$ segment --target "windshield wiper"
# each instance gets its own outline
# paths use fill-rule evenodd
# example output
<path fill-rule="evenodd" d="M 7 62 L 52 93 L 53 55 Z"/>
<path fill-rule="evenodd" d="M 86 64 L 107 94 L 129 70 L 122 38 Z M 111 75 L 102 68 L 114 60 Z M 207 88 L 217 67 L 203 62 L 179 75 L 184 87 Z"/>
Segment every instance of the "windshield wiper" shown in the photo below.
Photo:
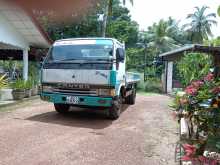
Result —
<path fill-rule="evenodd" d="M 90 60 L 93 61 L 110 61 L 110 59 L 92 59 L 94 60 Z"/>
<path fill-rule="evenodd" d="M 79 59 L 71 58 L 73 59 L 68 59 L 56 60 L 57 62 L 62 61 L 60 62 L 65 61 L 70 61 L 81 60 Z"/>
<path fill-rule="evenodd" d="M 60 63 L 65 62 L 65 63 L 68 62 L 66 63 L 73 61 L 80 61 L 80 62 L 85 60 L 75 59 L 63 59 L 61 60 L 53 60 L 49 62 L 49 61 L 47 62 L 52 63 L 58 63 L 62 62 Z"/>

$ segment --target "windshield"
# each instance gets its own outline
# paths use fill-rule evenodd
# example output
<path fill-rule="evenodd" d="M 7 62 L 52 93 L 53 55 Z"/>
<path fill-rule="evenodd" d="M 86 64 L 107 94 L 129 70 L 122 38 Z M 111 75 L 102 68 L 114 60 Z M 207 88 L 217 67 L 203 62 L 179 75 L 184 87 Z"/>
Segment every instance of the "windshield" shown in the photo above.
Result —
<path fill-rule="evenodd" d="M 107 43 L 109 44 L 78 44 L 80 45 L 74 44 L 68 45 L 67 43 L 63 44 L 56 44 L 50 49 L 47 61 L 62 61 L 81 60 L 108 60 L 113 54 L 113 44 L 114 43 L 110 42 L 111 44 Z"/>

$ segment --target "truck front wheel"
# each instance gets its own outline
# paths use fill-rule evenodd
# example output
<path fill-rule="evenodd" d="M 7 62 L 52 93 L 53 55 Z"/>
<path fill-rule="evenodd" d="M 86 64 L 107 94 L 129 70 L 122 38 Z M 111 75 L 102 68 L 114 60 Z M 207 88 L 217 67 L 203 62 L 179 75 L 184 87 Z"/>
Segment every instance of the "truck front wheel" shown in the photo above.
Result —
<path fill-rule="evenodd" d="M 70 106 L 66 104 L 54 104 L 55 110 L 59 113 L 63 114 L 68 113 Z"/>
<path fill-rule="evenodd" d="M 113 120 L 114 120 L 118 119 L 121 113 L 122 105 L 122 98 L 121 94 L 118 98 L 113 101 L 113 105 L 112 106 L 109 110 L 109 116 L 108 117 Z"/>

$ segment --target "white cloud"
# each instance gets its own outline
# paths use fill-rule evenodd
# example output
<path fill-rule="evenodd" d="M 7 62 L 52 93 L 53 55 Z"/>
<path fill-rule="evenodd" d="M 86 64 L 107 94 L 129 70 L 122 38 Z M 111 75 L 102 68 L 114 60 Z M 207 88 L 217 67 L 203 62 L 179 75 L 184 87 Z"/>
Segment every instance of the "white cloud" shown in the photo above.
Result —
<path fill-rule="evenodd" d="M 161 19 L 166 19 L 170 16 L 175 19 L 180 20 L 184 22 L 186 17 L 188 13 L 193 13 L 195 5 L 200 7 L 204 5 L 205 5 L 211 8 L 206 12 L 217 12 L 217 9 L 220 4 L 220 0 L 134 0 L 134 7 L 129 4 L 127 5 L 131 11 L 132 19 L 138 22 L 140 26 L 140 29 L 145 29 L 149 26 L 153 24 L 154 22 L 158 22 Z M 217 27 L 213 27 L 212 30 L 215 36 L 220 36 L 220 17 L 217 17 L 218 25 Z"/>

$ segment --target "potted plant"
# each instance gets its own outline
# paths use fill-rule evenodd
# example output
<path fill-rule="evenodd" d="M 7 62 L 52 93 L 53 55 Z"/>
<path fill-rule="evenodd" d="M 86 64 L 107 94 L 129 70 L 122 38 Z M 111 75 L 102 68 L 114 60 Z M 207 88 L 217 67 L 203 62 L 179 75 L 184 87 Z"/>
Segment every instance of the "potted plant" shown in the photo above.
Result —
<path fill-rule="evenodd" d="M 12 93 L 12 95 L 14 100 L 21 100 L 25 97 L 26 93 L 25 90 L 26 82 L 24 80 L 20 79 L 16 80 L 15 82 L 11 84 L 12 90 L 13 88 Z"/>
<path fill-rule="evenodd" d="M 38 93 L 38 81 L 35 79 L 33 79 L 32 82 L 32 96 L 36 96 Z"/>
<path fill-rule="evenodd" d="M 25 82 L 25 97 L 31 97 L 32 93 L 32 90 L 33 82 L 31 78 L 29 79 Z"/>

